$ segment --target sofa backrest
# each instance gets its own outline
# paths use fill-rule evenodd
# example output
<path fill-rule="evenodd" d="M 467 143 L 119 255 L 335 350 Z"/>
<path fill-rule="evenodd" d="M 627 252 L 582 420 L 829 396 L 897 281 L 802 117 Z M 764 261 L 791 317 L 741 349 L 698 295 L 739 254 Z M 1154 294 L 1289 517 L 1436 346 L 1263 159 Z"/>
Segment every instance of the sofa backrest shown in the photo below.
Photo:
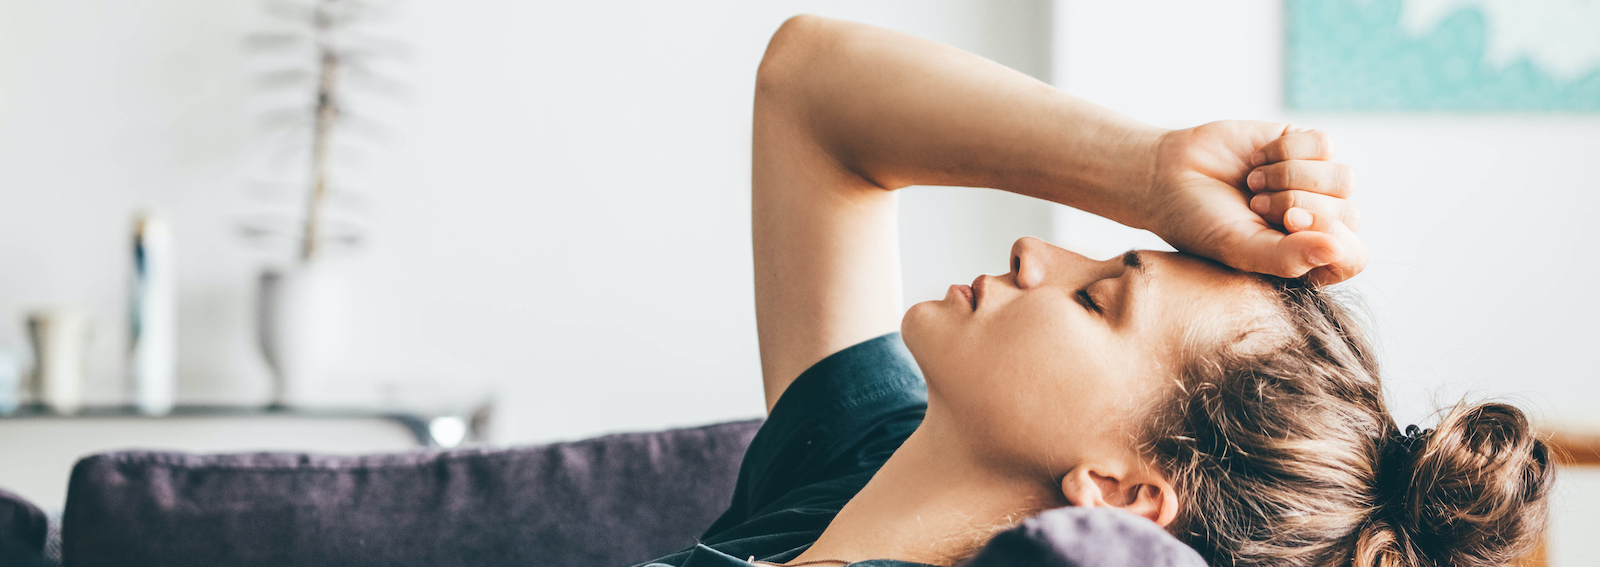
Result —
<path fill-rule="evenodd" d="M 657 432 L 621 434 L 575 442 L 523 448 L 354 456 L 329 456 L 275 453 L 222 455 L 129 451 L 88 456 L 73 470 L 63 519 L 62 558 L 66 567 L 343 565 L 348 566 L 627 565 L 685 547 L 729 505 L 741 456 L 761 421 L 757 420 Z"/>

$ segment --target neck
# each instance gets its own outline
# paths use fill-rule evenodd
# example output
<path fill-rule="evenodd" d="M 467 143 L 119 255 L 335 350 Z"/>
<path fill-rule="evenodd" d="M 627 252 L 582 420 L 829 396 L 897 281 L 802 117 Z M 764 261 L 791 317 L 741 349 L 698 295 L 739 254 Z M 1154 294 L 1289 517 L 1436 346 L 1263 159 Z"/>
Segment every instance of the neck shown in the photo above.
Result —
<path fill-rule="evenodd" d="M 792 562 L 832 559 L 855 561 L 891 559 L 946 566 L 964 558 L 996 532 L 1010 527 L 1040 510 L 1059 505 L 1060 491 L 1041 471 L 998 472 L 982 465 L 987 462 L 954 432 L 936 419 L 937 415 L 931 407 L 925 421 L 855 497 L 845 505 L 814 545 Z"/>

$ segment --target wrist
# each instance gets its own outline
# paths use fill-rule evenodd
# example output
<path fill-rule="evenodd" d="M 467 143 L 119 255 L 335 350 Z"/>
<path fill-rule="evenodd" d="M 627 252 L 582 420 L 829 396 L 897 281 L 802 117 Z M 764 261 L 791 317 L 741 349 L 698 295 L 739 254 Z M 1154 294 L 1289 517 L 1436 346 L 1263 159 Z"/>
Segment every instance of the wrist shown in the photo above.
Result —
<path fill-rule="evenodd" d="M 1148 230 L 1155 215 L 1153 210 L 1158 201 L 1156 188 L 1162 179 L 1161 154 L 1173 131 L 1140 124 L 1126 132 L 1116 146 L 1116 151 L 1107 153 L 1113 156 L 1118 164 L 1115 175 L 1103 192 L 1105 199 L 1104 212 L 1090 211 L 1127 226 Z"/>
<path fill-rule="evenodd" d="M 1086 119 L 1082 116 L 1071 117 L 1069 125 L 1053 132 L 1055 138 L 1034 147 L 1049 151 L 1032 155 L 1027 166 L 1007 168 L 1014 172 L 1032 170 L 1026 178 L 1030 181 L 1021 187 L 994 186 L 1045 199 L 1137 228 L 1148 225 L 1151 187 L 1157 178 L 1157 161 L 1166 131 L 1115 115 Z"/>

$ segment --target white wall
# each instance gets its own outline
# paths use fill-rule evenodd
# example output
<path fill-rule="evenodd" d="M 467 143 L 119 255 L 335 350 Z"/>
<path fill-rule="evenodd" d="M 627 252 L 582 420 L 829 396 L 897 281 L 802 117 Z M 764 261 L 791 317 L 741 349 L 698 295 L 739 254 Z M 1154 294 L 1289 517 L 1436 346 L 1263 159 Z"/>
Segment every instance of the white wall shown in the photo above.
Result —
<path fill-rule="evenodd" d="M 371 245 L 348 259 L 359 289 L 358 333 L 340 380 L 363 392 L 389 381 L 465 383 L 464 390 L 497 388 L 507 441 L 568 436 L 607 429 L 696 422 L 758 413 L 746 204 L 750 83 L 766 37 L 787 14 L 808 11 L 889 25 L 988 55 L 1147 121 L 1177 127 L 1228 117 L 1287 119 L 1331 131 L 1357 172 L 1373 264 L 1356 283 L 1377 313 L 1390 371 L 1414 416 L 1429 396 L 1453 397 L 1466 390 L 1512 395 L 1558 419 L 1586 419 L 1600 403 L 1598 373 L 1582 359 L 1600 303 L 1587 289 L 1597 267 L 1585 221 L 1595 212 L 1596 180 L 1585 172 L 1600 142 L 1600 120 L 1592 115 L 1536 116 L 1297 115 L 1281 109 L 1281 6 L 1273 0 L 1060 2 L 1053 19 L 1060 36 L 1050 48 L 1051 7 L 1041 0 L 902 2 L 639 2 L 601 7 L 580 3 L 413 3 L 389 26 L 416 54 L 397 69 L 414 93 L 407 105 L 374 105 L 395 136 L 350 176 Z M 269 26 L 253 3 L 3 1 L 0 13 L 0 348 L 24 349 L 21 319 L 32 307 L 85 304 L 99 317 L 92 383 L 102 402 L 119 399 L 127 217 L 146 203 L 166 210 L 178 224 L 182 281 L 182 397 L 192 401 L 256 401 L 265 397 L 267 378 L 249 337 L 251 279 L 275 255 L 245 247 L 234 234 L 241 219 L 292 201 L 258 190 L 275 165 L 262 157 L 278 143 L 261 127 L 250 81 L 259 62 L 241 49 L 241 36 Z M 1045 231 L 1044 208 L 1005 195 L 932 188 L 906 197 L 908 300 L 929 296 L 978 270 L 1003 271 L 1005 247 L 1014 236 Z M 1153 242 L 1125 239 L 1063 212 L 1060 240 L 1101 253 Z"/>
<path fill-rule="evenodd" d="M 344 259 L 357 292 L 355 337 L 336 375 L 341 399 L 371 399 L 384 390 L 423 402 L 493 390 L 499 402 L 497 439 L 519 442 L 755 416 L 761 413 L 752 292 L 748 210 L 749 121 L 754 73 L 768 35 L 790 14 L 810 12 L 878 23 L 963 47 L 1042 76 L 1048 72 L 1049 3 L 1045 0 L 848 1 L 530 2 L 412 2 L 381 29 L 411 44 L 411 60 L 387 67 L 410 86 L 409 103 L 356 99 L 351 110 L 374 117 L 393 133 L 386 144 L 367 144 L 361 161 L 343 169 L 345 217 L 366 227 L 369 245 Z M 296 208 L 300 162 L 283 157 L 283 138 L 262 126 L 263 99 L 252 85 L 264 60 L 241 49 L 244 34 L 272 27 L 255 2 L 0 0 L 0 348 L 26 349 L 22 320 L 29 309 L 71 303 L 91 309 L 98 324 L 91 365 L 91 399 L 104 403 L 120 400 L 129 217 L 140 206 L 160 207 L 176 223 L 181 286 L 180 401 L 255 404 L 267 396 L 268 373 L 253 347 L 251 289 L 258 270 L 287 254 L 249 247 L 235 234 L 243 219 Z M 929 298 L 983 270 L 1002 272 L 1012 238 L 1049 232 L 1048 209 L 1018 198 L 956 189 L 930 189 L 904 198 L 908 300 Z"/>
<path fill-rule="evenodd" d="M 1224 118 L 1284 120 L 1330 132 L 1341 160 L 1354 166 L 1358 181 L 1356 198 L 1363 211 L 1362 237 L 1372 252 L 1369 269 L 1346 285 L 1364 295 L 1380 341 L 1388 382 L 1401 424 L 1423 420 L 1431 409 L 1465 396 L 1506 398 L 1546 419 L 1592 426 L 1600 423 L 1600 371 L 1592 359 L 1600 311 L 1600 294 L 1594 293 L 1600 265 L 1593 219 L 1600 211 L 1600 180 L 1593 172 L 1600 149 L 1600 115 L 1408 115 L 1310 114 L 1285 111 L 1281 101 L 1282 42 L 1281 4 L 1273 0 L 1231 0 L 1201 3 L 1176 0 L 1057 1 L 1054 75 L 1058 86 L 1161 126 L 1184 127 Z M 1600 505 L 1593 473 L 1572 475 L 1558 491 L 1554 560 L 1557 565 L 1591 565 L 1600 552 L 1589 535 L 1600 528 Z M 1101 254 L 1160 243 L 1151 236 L 1085 219 L 1082 214 L 1066 210 L 1057 215 L 1057 237 Z"/>
<path fill-rule="evenodd" d="M 1064 0 L 1058 3 L 1055 72 L 1058 84 L 1075 93 L 1162 126 L 1183 127 L 1223 118 L 1285 120 L 1331 132 L 1340 160 L 1352 165 L 1358 178 L 1356 198 L 1364 213 L 1361 235 L 1372 252 L 1371 266 L 1353 282 L 1374 313 L 1390 380 L 1406 403 L 1402 418 L 1418 419 L 1435 393 L 1445 402 L 1466 394 L 1507 396 L 1552 419 L 1590 421 L 1600 406 L 1600 372 L 1586 353 L 1599 337 L 1600 297 L 1593 291 L 1600 264 L 1590 220 L 1600 209 L 1600 182 L 1591 171 L 1600 147 L 1600 115 L 1508 115 L 1314 114 L 1287 112 L 1281 102 L 1282 35 L 1280 3 L 1272 0 L 1233 0 L 1207 3 L 1149 0 L 1110 3 Z M 1112 249 L 1126 240 L 1122 233 L 1088 230 L 1093 246 Z M 1059 225 L 1064 237 L 1074 236 L 1077 217 L 1067 212 Z"/>

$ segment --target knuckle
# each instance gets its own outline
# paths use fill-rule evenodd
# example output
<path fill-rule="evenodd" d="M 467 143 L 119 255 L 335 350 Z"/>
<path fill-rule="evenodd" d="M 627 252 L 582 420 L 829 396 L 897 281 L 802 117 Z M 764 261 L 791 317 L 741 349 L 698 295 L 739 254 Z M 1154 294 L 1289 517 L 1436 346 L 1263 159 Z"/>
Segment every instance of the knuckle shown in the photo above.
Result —
<path fill-rule="evenodd" d="M 1307 181 L 1307 177 L 1301 164 L 1294 162 L 1285 163 L 1281 177 L 1281 187 L 1287 189 L 1298 189 L 1303 188 Z"/>
<path fill-rule="evenodd" d="M 1266 186 L 1270 188 L 1282 188 L 1286 179 L 1285 163 L 1275 163 L 1262 168 L 1264 173 Z"/>
<path fill-rule="evenodd" d="M 1332 153 L 1332 144 L 1331 137 L 1325 132 L 1321 130 L 1311 130 L 1308 133 L 1313 145 L 1314 155 L 1321 157 L 1329 157 Z"/>
<path fill-rule="evenodd" d="M 1282 148 L 1281 138 L 1267 142 L 1258 150 L 1265 155 L 1268 164 L 1274 163 L 1282 160 L 1283 153 Z"/>
<path fill-rule="evenodd" d="M 1274 199 L 1279 206 L 1275 208 L 1280 215 L 1285 213 L 1290 209 L 1300 206 L 1303 200 L 1300 196 L 1298 191 L 1283 191 L 1274 195 Z"/>

